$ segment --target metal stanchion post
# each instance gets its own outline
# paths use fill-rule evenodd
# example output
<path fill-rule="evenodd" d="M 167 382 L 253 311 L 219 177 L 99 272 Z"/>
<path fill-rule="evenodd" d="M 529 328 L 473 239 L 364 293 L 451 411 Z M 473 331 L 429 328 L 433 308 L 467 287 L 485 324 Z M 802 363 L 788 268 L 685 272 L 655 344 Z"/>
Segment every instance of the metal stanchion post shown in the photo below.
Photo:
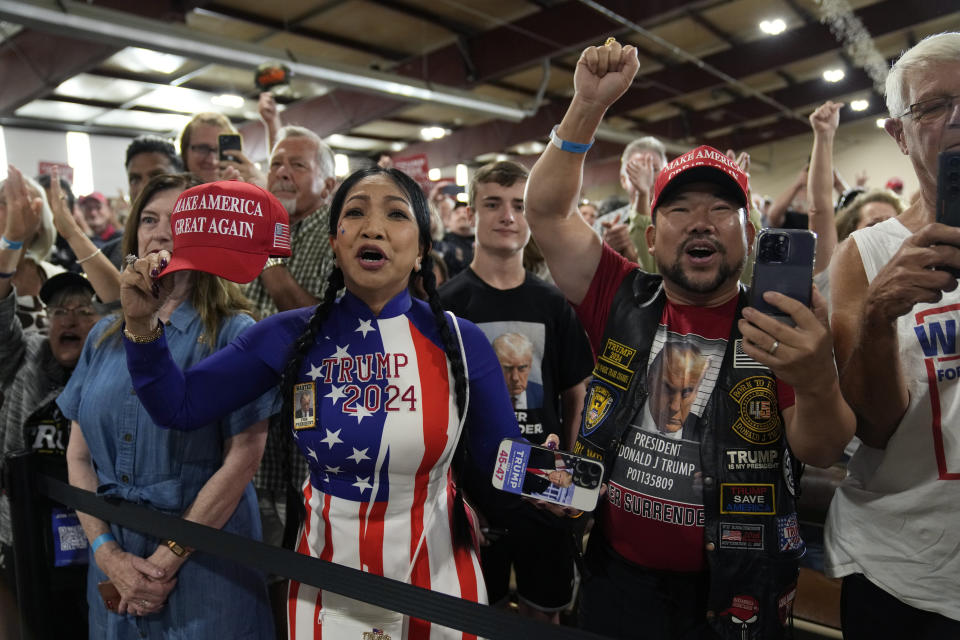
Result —
<path fill-rule="evenodd" d="M 36 495 L 30 451 L 24 450 L 8 454 L 4 461 L 5 474 L 4 481 L 10 505 L 18 608 L 21 616 L 21 640 L 49 637 L 43 604 L 47 601 L 47 595 L 43 593 L 40 578 L 43 568 L 38 561 L 43 558 L 42 532 L 36 530 L 33 509 Z"/>

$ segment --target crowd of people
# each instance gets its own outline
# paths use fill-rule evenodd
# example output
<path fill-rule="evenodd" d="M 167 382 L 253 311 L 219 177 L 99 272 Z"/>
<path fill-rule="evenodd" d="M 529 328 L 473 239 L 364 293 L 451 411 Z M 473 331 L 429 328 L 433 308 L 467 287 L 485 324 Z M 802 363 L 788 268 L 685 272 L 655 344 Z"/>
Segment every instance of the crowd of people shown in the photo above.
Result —
<path fill-rule="evenodd" d="M 572 101 L 533 168 L 502 160 L 475 169 L 464 204 L 445 183 L 427 193 L 383 156 L 338 182 L 331 148 L 311 130 L 283 122 L 269 93 L 259 99 L 271 154 L 265 172 L 240 149 L 220 150 L 219 137 L 237 130 L 219 113 L 197 114 L 174 143 L 150 135 L 132 140 L 124 159 L 129 181 L 130 211 L 120 216 L 99 191 L 78 198 L 56 171 L 33 180 L 12 166 L 0 192 L 0 455 L 29 449 L 41 470 L 83 489 L 336 563 L 557 624 L 572 624 L 612 638 L 688 639 L 787 638 L 805 544 L 797 514 L 803 468 L 846 463 L 848 472 L 831 504 L 824 533 L 824 572 L 843 580 L 841 610 L 844 637 L 960 637 L 960 572 L 954 521 L 960 475 L 956 337 L 960 230 L 936 222 L 938 153 L 960 146 L 960 33 L 942 33 L 919 42 L 892 65 L 886 87 L 891 152 L 908 156 L 920 186 L 906 201 L 899 177 L 876 189 L 863 174 L 851 189 L 833 167 L 841 104 L 828 101 L 813 111 L 811 157 L 787 190 L 768 199 L 750 190 L 750 155 L 698 145 L 670 160 L 661 141 L 645 136 L 627 145 L 620 160 L 621 197 L 590 203 L 580 194 L 586 157 L 606 112 L 630 87 L 639 66 L 635 48 L 612 41 L 583 50 L 574 75 Z M 333 637 L 456 638 L 467 634 L 254 569 L 44 500 L 35 504 L 33 530 L 44 537 L 41 582 L 59 606 L 48 632 L 69 638 Z M 600 502 L 593 513 L 508 495 L 490 484 L 501 440 L 510 438 L 600 461 L 605 469 Z M 808 229 L 817 235 L 810 306 L 772 290 L 762 300 L 791 321 L 784 323 L 752 307 L 749 294 L 756 236 L 763 229 Z M 0 496 L 0 636 L 19 633 L 11 512 Z"/>

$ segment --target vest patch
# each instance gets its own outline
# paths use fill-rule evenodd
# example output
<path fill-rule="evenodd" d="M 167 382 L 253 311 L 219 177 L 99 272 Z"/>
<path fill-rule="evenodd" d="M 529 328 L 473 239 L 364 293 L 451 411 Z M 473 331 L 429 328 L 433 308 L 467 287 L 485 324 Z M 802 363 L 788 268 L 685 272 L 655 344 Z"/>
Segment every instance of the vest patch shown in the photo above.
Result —
<path fill-rule="evenodd" d="M 778 441 L 782 434 L 782 425 L 778 409 L 775 386 L 775 381 L 771 378 L 759 376 L 752 376 L 741 380 L 730 392 L 730 397 L 739 404 L 739 415 L 732 427 L 735 433 L 748 442 L 757 445 L 771 444 Z"/>
<path fill-rule="evenodd" d="M 606 419 L 619 397 L 619 393 L 606 385 L 596 382 L 589 386 L 589 393 L 587 397 L 583 423 L 581 429 L 582 435 L 587 436 L 594 432 Z"/>
<path fill-rule="evenodd" d="M 774 484 L 748 483 L 743 484 L 721 483 L 720 514 L 773 515 L 775 515 L 775 493 Z"/>
<path fill-rule="evenodd" d="M 779 516 L 777 519 L 779 543 L 781 552 L 794 551 L 799 551 L 805 549 L 805 544 L 801 537 L 799 527 L 797 514 L 795 512 L 785 516 Z"/>
<path fill-rule="evenodd" d="M 764 525 L 744 523 L 720 522 L 720 549 L 740 549 L 760 551 L 764 550 Z"/>
<path fill-rule="evenodd" d="M 622 390 L 626 391 L 631 384 L 635 371 L 630 367 L 637 350 L 608 338 L 604 344 L 603 350 L 597 361 L 594 371 L 594 377 L 602 379 L 611 385 Z"/>
<path fill-rule="evenodd" d="M 775 449 L 762 450 L 742 449 L 728 449 L 724 451 L 725 457 L 725 466 L 728 471 L 751 471 L 772 470 L 777 468 L 780 463 L 780 452 Z"/>

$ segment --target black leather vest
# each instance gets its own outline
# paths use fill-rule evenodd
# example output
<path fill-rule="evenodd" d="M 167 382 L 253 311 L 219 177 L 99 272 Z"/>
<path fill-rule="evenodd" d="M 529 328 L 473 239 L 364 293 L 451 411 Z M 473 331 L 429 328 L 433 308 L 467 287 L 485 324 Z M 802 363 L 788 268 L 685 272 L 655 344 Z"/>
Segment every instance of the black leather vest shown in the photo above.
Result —
<path fill-rule="evenodd" d="M 798 573 L 798 560 L 806 548 L 799 535 L 796 508 L 801 468 L 790 453 L 777 400 L 776 380 L 770 370 L 736 350 L 741 337 L 734 320 L 716 385 L 698 422 L 705 522 L 704 540 L 710 575 L 707 619 L 722 638 L 755 640 L 781 638 L 792 607 Z M 660 277 L 637 270 L 625 277 L 612 302 L 592 382 L 588 391 L 575 453 L 601 460 L 616 460 L 619 443 L 629 424 L 640 424 L 639 413 L 647 399 L 646 372 L 651 347 L 666 301 Z M 739 319 L 747 298 L 742 286 L 735 319 Z"/>

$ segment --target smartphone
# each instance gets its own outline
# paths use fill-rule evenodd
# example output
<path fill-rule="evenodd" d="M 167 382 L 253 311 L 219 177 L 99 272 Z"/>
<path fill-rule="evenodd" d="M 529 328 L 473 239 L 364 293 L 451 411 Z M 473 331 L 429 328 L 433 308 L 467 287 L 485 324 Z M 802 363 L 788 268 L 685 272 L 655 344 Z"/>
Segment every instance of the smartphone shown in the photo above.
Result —
<path fill-rule="evenodd" d="M 220 161 L 231 161 L 232 157 L 224 152 L 234 150 L 238 151 L 242 150 L 242 137 L 238 134 L 221 134 L 218 136 L 219 156 Z"/>
<path fill-rule="evenodd" d="M 573 508 L 583 511 L 593 511 L 598 501 L 604 470 L 602 463 L 569 453 L 531 444 L 522 440 L 504 439 L 500 445 L 492 479 L 493 486 L 500 490 Z"/>
<path fill-rule="evenodd" d="M 945 151 L 940 153 L 938 157 L 939 163 L 937 186 L 937 196 L 936 221 L 951 226 L 960 227 L 960 151 Z"/>
<path fill-rule="evenodd" d="M 121 595 L 116 587 L 110 580 L 98 583 L 98 589 L 106 607 L 109 611 L 116 612 L 118 608 L 121 599 Z"/>
<path fill-rule="evenodd" d="M 816 248 L 816 234 L 808 230 L 792 229 L 763 229 L 757 238 L 756 255 L 752 279 L 750 297 L 750 306 L 791 326 L 795 324 L 789 315 L 764 301 L 762 296 L 765 291 L 776 291 L 799 301 L 809 308 L 811 304 L 813 273 Z"/>

